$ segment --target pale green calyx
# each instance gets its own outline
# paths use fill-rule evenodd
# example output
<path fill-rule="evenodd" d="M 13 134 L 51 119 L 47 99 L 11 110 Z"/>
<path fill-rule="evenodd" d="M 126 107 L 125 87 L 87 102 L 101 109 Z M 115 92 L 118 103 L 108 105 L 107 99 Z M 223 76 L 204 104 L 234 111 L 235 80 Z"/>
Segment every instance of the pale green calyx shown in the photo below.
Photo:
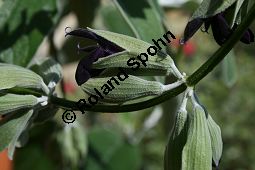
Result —
<path fill-rule="evenodd" d="M 161 50 L 162 49 L 159 44 L 155 45 L 150 44 L 144 41 L 128 36 L 107 31 L 101 30 L 95 30 L 90 28 L 86 28 L 101 37 L 111 42 L 124 49 L 124 51 L 110 55 L 111 56 L 101 58 L 93 64 L 93 68 L 97 68 L 98 69 L 115 67 L 130 68 L 135 71 L 139 69 L 146 69 L 146 71 L 158 71 L 162 75 L 169 75 L 170 72 L 175 75 L 179 79 L 183 79 L 182 75 L 175 65 L 174 62 L 170 56 Z M 169 43 L 171 41 L 165 37 L 168 37 L 167 33 L 163 35 Z M 164 44 L 167 45 L 166 41 Z M 153 74 L 156 75 L 156 73 Z"/>
<path fill-rule="evenodd" d="M 22 67 L 15 65 L 0 63 L 0 73 L 1 71 L 0 77 L 1 81 L 0 82 L 0 90 L 3 90 L 12 88 L 16 87 L 27 88 L 32 88 L 39 89 L 45 92 L 45 94 L 49 94 L 49 89 L 40 76 L 32 71 Z"/>

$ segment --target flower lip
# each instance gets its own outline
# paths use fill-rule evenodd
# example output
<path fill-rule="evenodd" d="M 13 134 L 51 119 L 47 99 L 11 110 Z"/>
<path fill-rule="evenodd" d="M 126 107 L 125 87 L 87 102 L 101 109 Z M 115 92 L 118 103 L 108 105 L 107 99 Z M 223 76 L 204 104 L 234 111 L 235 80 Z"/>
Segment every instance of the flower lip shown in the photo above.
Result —
<path fill-rule="evenodd" d="M 199 18 L 195 19 L 189 22 L 188 23 L 184 31 L 184 42 L 188 41 L 198 30 L 202 25 L 203 23 L 203 19 Z"/>

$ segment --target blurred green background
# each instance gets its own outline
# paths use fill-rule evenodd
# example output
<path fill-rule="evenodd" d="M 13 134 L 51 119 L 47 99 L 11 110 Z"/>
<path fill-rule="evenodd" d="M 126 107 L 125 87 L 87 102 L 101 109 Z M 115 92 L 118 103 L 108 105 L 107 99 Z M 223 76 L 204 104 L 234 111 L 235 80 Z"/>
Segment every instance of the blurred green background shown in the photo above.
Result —
<path fill-rule="evenodd" d="M 93 170 L 163 170 L 163 153 L 173 121 L 173 117 L 181 97 L 181 95 L 156 107 L 130 113 L 87 113 L 83 116 L 77 111 L 77 123 L 68 126 L 62 122 L 61 115 L 64 110 L 59 110 L 55 117 L 43 123 L 35 124 L 29 132 L 29 138 L 24 147 L 17 149 L 13 163 L 14 169 L 19 170 L 35 169 L 40 170 L 70 169 Z M 0 4 L 0 60 L 4 62 L 15 63 L 26 67 L 37 58 L 52 57 L 63 66 L 64 79 L 58 90 L 60 94 L 68 99 L 76 101 L 85 96 L 75 83 L 74 74 L 79 60 L 86 55 L 82 53 L 78 54 L 76 47 L 78 43 L 85 45 L 91 42 L 81 39 L 65 38 L 65 27 L 78 28 L 92 27 L 98 29 L 102 29 L 134 36 L 131 30 L 114 5 L 110 0 L 22 0 L 11 0 L 1 7 L 2 0 Z M 255 126 L 255 121 L 253 117 L 255 113 L 255 99 L 254 95 L 255 89 L 255 51 L 254 44 L 246 45 L 238 43 L 221 64 L 197 85 L 196 89 L 201 101 L 215 120 L 221 127 L 224 145 L 223 155 L 221 160 L 220 169 L 229 170 L 255 170 L 255 140 L 254 136 Z M 180 70 L 190 75 L 219 47 L 215 42 L 211 33 L 207 34 L 200 31 L 185 45 L 180 47 L 178 40 L 170 43 L 167 50 L 175 60 Z M 199 3 L 193 0 L 175 5 L 171 4 L 162 8 L 161 15 L 156 16 L 157 21 L 162 20 L 164 14 L 165 29 L 158 32 L 163 32 L 168 29 L 179 39 L 182 35 L 191 14 Z M 147 23 L 143 23 L 138 19 L 134 21 L 137 25 L 142 24 L 139 31 L 146 29 L 152 32 L 162 28 L 154 23 L 155 27 L 146 27 Z M 131 1 L 126 4 L 128 9 L 140 10 L 138 1 Z M 155 34 L 150 37 L 146 37 L 148 41 L 155 38 Z M 255 31 L 255 22 L 250 29 Z M 171 82 L 171 77 L 165 81 Z M 147 10 L 151 7 L 143 7 Z M 134 14 L 131 10 L 130 15 Z"/>

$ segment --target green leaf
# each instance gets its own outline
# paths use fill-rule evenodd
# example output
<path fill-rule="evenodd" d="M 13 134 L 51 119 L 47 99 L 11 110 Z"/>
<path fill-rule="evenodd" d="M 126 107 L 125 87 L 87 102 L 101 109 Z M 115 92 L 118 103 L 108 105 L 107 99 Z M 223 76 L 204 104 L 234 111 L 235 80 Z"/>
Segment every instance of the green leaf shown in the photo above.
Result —
<path fill-rule="evenodd" d="M 189 123 L 189 128 L 188 133 L 187 142 L 184 147 L 183 151 L 182 164 L 182 169 L 185 170 L 211 170 L 212 168 L 212 148 L 211 144 L 210 133 L 208 128 L 206 114 L 204 110 L 200 105 L 196 104 L 195 104 L 193 112 L 188 115 Z"/>
<path fill-rule="evenodd" d="M 109 169 L 112 170 L 137 170 L 141 169 L 141 155 L 138 146 L 133 145 L 129 144 L 124 144 L 116 150 L 109 161 Z"/>
<path fill-rule="evenodd" d="M 10 16 L 13 11 L 13 7 L 14 8 L 17 1 L 18 0 L 0 0 L 0 30 L 6 22 L 6 20 L 7 22 Z"/>
<path fill-rule="evenodd" d="M 203 0 L 199 7 L 198 8 L 193 14 L 190 20 L 192 20 L 196 18 L 207 18 L 215 15 L 219 13 L 224 11 L 236 2 L 238 0 Z"/>
<path fill-rule="evenodd" d="M 233 51 L 230 51 L 228 55 L 224 58 L 222 66 L 222 75 L 224 83 L 229 87 L 231 87 L 236 83 L 237 79 L 237 73 L 236 66 L 235 55 Z"/>
<path fill-rule="evenodd" d="M 120 133 L 115 130 L 104 129 L 99 127 L 94 127 L 89 133 L 88 138 L 90 147 L 99 155 L 103 162 L 107 163 L 118 149 L 118 148 L 124 144 L 123 140 Z"/>
<path fill-rule="evenodd" d="M 15 160 L 14 169 L 17 170 L 29 170 L 27 169 L 36 170 L 56 170 L 59 164 L 57 164 L 54 162 L 53 161 L 51 155 L 49 157 L 49 153 L 45 152 L 45 147 L 42 146 L 40 142 L 36 143 L 38 142 L 28 145 L 23 149 L 18 150 L 15 154 Z M 29 154 L 29 159 L 27 159 L 27 157 Z"/>
<path fill-rule="evenodd" d="M 151 7 L 155 10 L 155 14 L 158 18 L 160 21 L 164 16 L 164 12 L 162 7 L 160 6 L 159 1 L 153 0 L 148 0 L 149 3 Z"/>
<path fill-rule="evenodd" d="M 46 84 L 50 84 L 48 83 L 53 82 L 56 84 L 59 82 L 62 77 L 62 69 L 59 63 L 57 63 L 54 59 L 50 58 L 43 58 L 45 59 L 37 60 L 36 59 L 36 63 L 29 68 L 34 71 L 36 73 L 41 76 Z"/>
<path fill-rule="evenodd" d="M 125 102 L 129 100 L 135 99 L 148 96 L 157 95 L 161 94 L 163 91 L 163 86 L 161 83 L 154 81 L 149 81 L 130 75 L 124 74 L 122 73 L 124 72 L 119 72 L 119 73 L 116 77 L 94 78 L 89 79 L 88 81 L 81 86 L 84 92 L 85 91 L 87 94 L 92 95 L 96 95 L 99 101 L 100 100 L 105 102 L 114 103 L 121 103 Z M 99 93 L 95 91 L 95 87 L 104 98 L 104 99 L 100 98 L 98 94 Z M 96 99 L 90 99 L 94 101 Z M 125 75 L 125 79 L 123 78 L 124 76 Z"/>
<path fill-rule="evenodd" d="M 73 140 L 72 129 L 74 127 L 72 127 L 68 125 L 64 127 L 63 131 L 59 132 L 56 137 L 60 147 L 61 152 L 65 161 L 70 163 L 71 165 L 71 167 L 73 167 L 77 166 L 79 159 L 79 153 L 75 148 L 75 144 Z"/>
<path fill-rule="evenodd" d="M 238 15 L 240 11 L 241 6 L 242 6 L 245 1 L 243 0 L 237 0 L 230 8 L 229 7 L 227 11 L 226 9 L 225 16 L 225 17 L 229 24 L 231 28 L 233 27 L 235 23 L 238 23 L 239 17 Z"/>
<path fill-rule="evenodd" d="M 31 111 L 23 111 L 23 112 L 19 114 L 19 118 L 18 116 L 10 120 L 5 120 L 1 121 L 0 126 L 0 134 L 1 138 L 0 145 L 0 152 L 4 150 L 7 147 L 9 147 L 8 152 L 10 159 L 12 159 L 13 154 L 15 147 L 16 142 L 18 139 L 20 135 L 24 130 L 26 127 L 29 120 L 33 113 L 33 110 L 29 110 Z"/>
<path fill-rule="evenodd" d="M 222 155 L 223 145 L 221 134 L 221 130 L 219 126 L 217 124 L 212 118 L 209 114 L 207 119 L 209 131 L 210 133 L 211 142 L 212 146 L 212 157 L 215 164 L 218 167 L 221 156 Z"/>
<path fill-rule="evenodd" d="M 45 35 L 47 35 L 50 30 L 56 21 L 56 17 L 57 9 L 55 0 L 46 0 L 42 1 L 32 0 L 19 0 L 14 2 L 11 7 L 7 18 L 5 24 L 0 27 L 0 34 L 1 40 L 0 44 L 1 48 L 0 51 L 0 60 L 10 63 L 22 66 L 27 66 L 30 61 L 34 55 L 37 49 L 41 43 Z M 13 0 L 8 1 L 4 1 L 7 7 L 7 2 L 12 4 Z M 10 54 L 9 58 L 5 55 Z M 6 53 L 3 56 L 1 53 Z"/>
<path fill-rule="evenodd" d="M 107 28 L 107 30 L 118 33 L 127 35 L 135 37 L 134 36 L 134 34 L 128 25 L 119 12 L 114 6 L 110 6 L 109 5 L 105 6 L 102 6 L 102 7 L 99 12 L 103 13 L 101 14 L 103 18 L 103 22 L 104 24 Z M 116 22 L 117 21 L 119 22 Z"/>
<path fill-rule="evenodd" d="M 83 160 L 85 157 L 87 153 L 87 140 L 86 133 L 84 133 L 84 128 L 78 123 L 74 123 L 76 124 L 73 124 L 65 126 L 63 130 L 57 134 L 57 140 L 60 146 L 60 148 L 65 160 L 68 164 L 68 166 L 72 167 L 73 170 L 73 168 L 78 166 L 79 160 Z M 69 165 L 70 163 L 71 165 L 71 166 Z"/>
<path fill-rule="evenodd" d="M 82 159 L 84 159 L 87 154 L 88 147 L 87 136 L 87 135 L 84 128 L 78 123 L 76 123 L 74 127 L 73 129 L 72 127 L 73 142 L 75 145 L 76 150 L 78 151 L 81 158 Z"/>
<path fill-rule="evenodd" d="M 0 82 L 0 90 L 9 89 L 15 87 L 30 88 L 34 88 L 43 90 L 47 95 L 49 91 L 49 90 L 47 86 L 45 84 L 40 76 L 30 70 L 27 69 L 19 66 L 7 64 L 0 63 L 0 73 L 1 71 L 0 77 L 1 81 Z"/>
<path fill-rule="evenodd" d="M 188 124 L 187 117 L 188 117 L 186 109 L 179 109 L 176 115 L 174 126 L 172 131 L 168 140 L 168 143 L 165 150 L 164 161 L 164 170 L 179 170 L 181 169 L 182 161 L 182 153 L 184 145 L 186 144 L 188 131 Z"/>
<path fill-rule="evenodd" d="M 248 9 L 249 1 L 247 0 L 245 0 L 242 4 L 237 14 L 235 22 L 236 24 L 240 24 L 241 22 L 245 17 L 248 11 Z"/>
<path fill-rule="evenodd" d="M 38 101 L 36 97 L 32 95 L 25 95 L 7 94 L 1 94 L 0 92 L 0 115 L 3 115 L 19 109 L 26 108 L 30 108 L 34 106 L 38 103 Z"/>
<path fill-rule="evenodd" d="M 152 39 L 156 39 L 160 37 L 164 34 L 164 30 L 163 26 L 159 17 L 160 14 L 154 9 L 152 7 L 148 1 L 144 0 L 137 1 L 131 0 L 128 1 L 124 0 L 114 0 L 114 2 L 117 8 L 118 8 L 122 15 L 133 31 L 135 33 L 136 37 L 147 42 L 152 43 Z"/>

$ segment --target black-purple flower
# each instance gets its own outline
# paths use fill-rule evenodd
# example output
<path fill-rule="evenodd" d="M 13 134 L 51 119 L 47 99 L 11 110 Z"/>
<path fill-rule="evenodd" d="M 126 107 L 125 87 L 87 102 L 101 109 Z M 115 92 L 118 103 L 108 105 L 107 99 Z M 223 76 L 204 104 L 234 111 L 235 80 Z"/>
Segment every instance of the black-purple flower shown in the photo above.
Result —
<path fill-rule="evenodd" d="M 76 81 L 79 86 L 86 82 L 90 77 L 94 77 L 99 75 L 104 69 L 94 69 L 92 68 L 92 64 L 98 60 L 100 58 L 108 56 L 119 52 L 124 51 L 125 50 L 115 44 L 96 34 L 87 29 L 78 29 L 68 32 L 66 30 L 66 36 L 69 35 L 80 37 L 88 39 L 94 40 L 97 44 L 93 46 L 89 46 L 81 48 L 78 44 L 78 50 L 90 53 L 85 58 L 81 59 L 78 65 L 76 70 L 75 77 Z"/>
<path fill-rule="evenodd" d="M 214 38 L 216 42 L 220 45 L 224 44 L 224 43 L 230 36 L 234 31 L 235 30 L 237 25 L 236 26 L 236 23 L 232 29 L 224 17 L 224 13 L 220 13 L 212 17 L 206 18 L 197 18 L 189 22 L 186 27 L 184 33 L 184 37 L 183 41 L 185 42 L 189 40 L 198 30 L 204 23 L 204 32 L 208 32 L 208 29 L 211 27 Z M 254 42 L 254 36 L 253 32 L 249 29 L 247 29 L 240 40 L 242 42 L 246 44 L 251 44 L 249 43 Z"/>

